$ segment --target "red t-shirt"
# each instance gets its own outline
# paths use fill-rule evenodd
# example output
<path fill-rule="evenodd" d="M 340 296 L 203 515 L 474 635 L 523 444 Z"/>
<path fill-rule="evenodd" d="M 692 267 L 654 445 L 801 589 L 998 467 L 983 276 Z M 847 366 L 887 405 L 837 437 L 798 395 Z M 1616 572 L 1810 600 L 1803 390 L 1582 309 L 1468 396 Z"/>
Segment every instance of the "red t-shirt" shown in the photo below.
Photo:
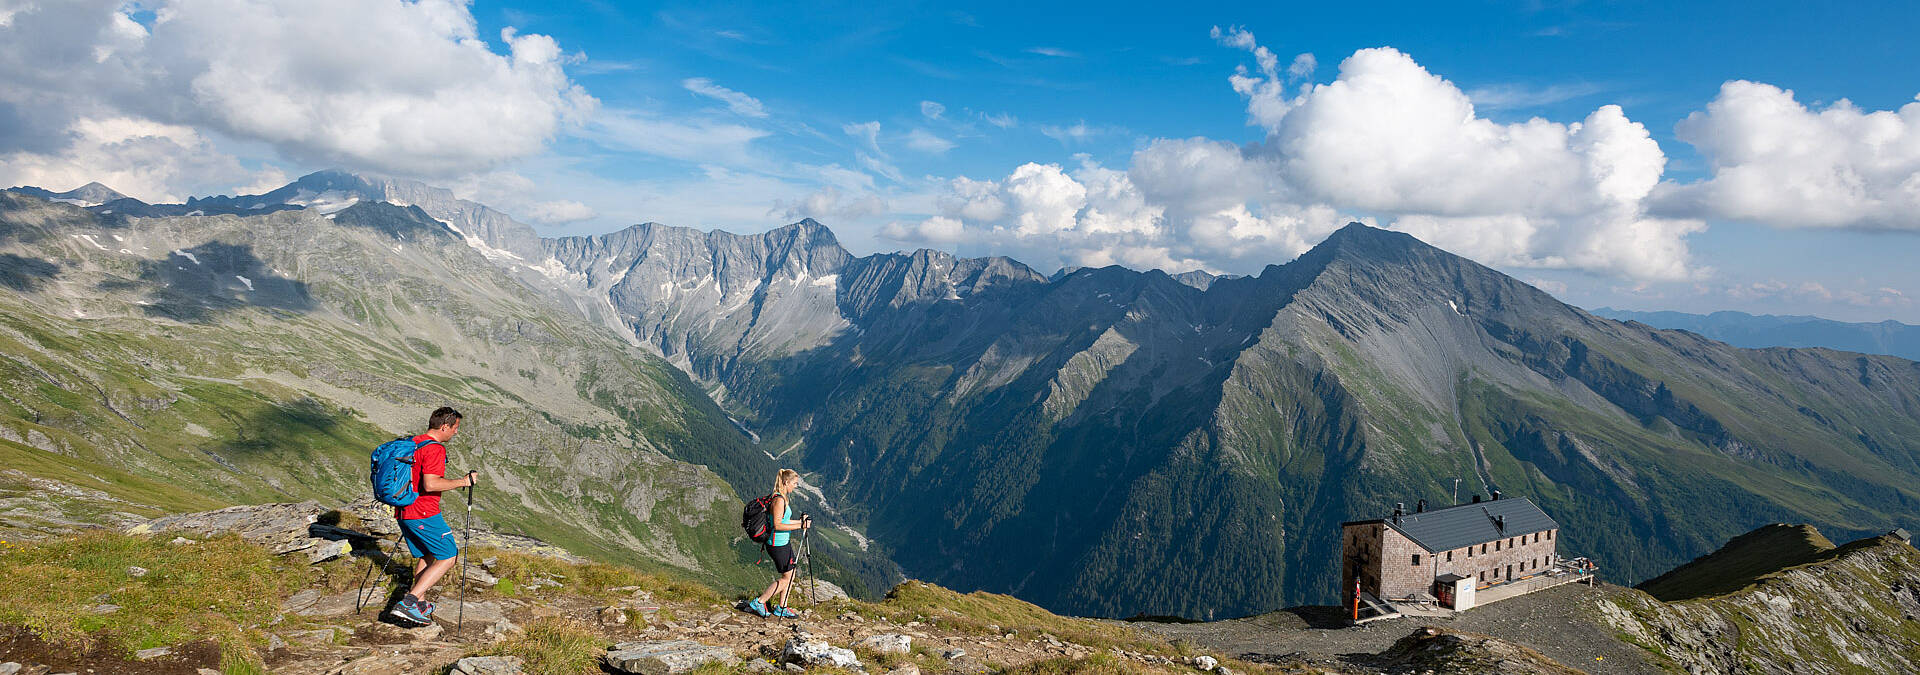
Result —
<path fill-rule="evenodd" d="M 424 434 L 411 439 L 419 446 L 414 455 L 413 476 L 413 488 L 420 495 L 412 504 L 402 507 L 396 507 L 396 514 L 398 519 L 418 519 L 431 517 L 440 513 L 441 492 L 427 492 L 423 489 L 423 476 L 427 474 L 441 475 L 445 479 L 446 451 L 444 445 Z"/>

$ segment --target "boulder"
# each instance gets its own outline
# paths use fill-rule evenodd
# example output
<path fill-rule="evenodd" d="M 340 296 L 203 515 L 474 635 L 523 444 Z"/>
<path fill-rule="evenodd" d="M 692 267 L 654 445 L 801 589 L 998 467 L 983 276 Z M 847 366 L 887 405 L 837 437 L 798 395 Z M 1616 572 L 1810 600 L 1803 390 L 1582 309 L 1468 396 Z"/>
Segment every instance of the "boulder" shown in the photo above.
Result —
<path fill-rule="evenodd" d="M 892 633 L 872 635 L 859 641 L 854 646 L 865 648 L 875 652 L 891 654 L 906 654 L 911 652 L 912 644 L 912 637 L 905 635 Z"/>
<path fill-rule="evenodd" d="M 310 538 L 311 546 L 305 550 L 309 564 L 318 564 L 350 555 L 352 551 L 351 542 L 344 539 L 336 540 L 316 538 Z"/>
<path fill-rule="evenodd" d="M 164 657 L 172 654 L 172 649 L 169 647 L 157 647 L 135 651 L 134 656 L 136 660 L 143 661 Z"/>
<path fill-rule="evenodd" d="M 598 620 L 602 625 L 611 626 L 622 626 L 627 624 L 629 620 L 629 615 L 624 608 L 610 606 L 601 608 L 597 612 Z"/>
<path fill-rule="evenodd" d="M 781 659 L 784 663 L 805 667 L 830 666 L 850 670 L 865 671 L 864 666 L 852 650 L 834 646 L 824 641 L 795 639 L 789 641 L 782 652 Z"/>
<path fill-rule="evenodd" d="M 5 662 L 0 664 L 0 675 L 15 675 L 23 669 L 23 665 L 17 662 Z"/>
<path fill-rule="evenodd" d="M 825 580 L 808 578 L 796 581 L 793 585 L 791 592 L 797 598 L 805 598 L 815 602 L 824 602 L 837 599 L 851 599 L 846 591 L 834 583 Z"/>
<path fill-rule="evenodd" d="M 477 656 L 463 658 L 455 662 L 450 673 L 458 675 L 515 675 L 522 673 L 523 659 L 515 656 Z"/>
<path fill-rule="evenodd" d="M 620 643 L 612 646 L 604 659 L 607 666 L 614 671 L 639 675 L 675 675 L 693 670 L 709 663 L 717 662 L 730 666 L 740 662 L 730 649 L 711 646 L 687 640 L 669 640 L 665 641 L 640 641 Z"/>
<path fill-rule="evenodd" d="M 309 528 L 325 510 L 317 502 L 309 501 L 295 504 L 270 504 L 238 506 L 204 512 L 164 516 L 135 526 L 129 530 L 132 535 L 172 531 L 181 531 L 206 537 L 229 532 L 236 533 L 250 542 L 261 545 L 280 555 L 313 547 L 315 540 L 307 534 Z"/>
<path fill-rule="evenodd" d="M 464 621 L 487 624 L 496 622 L 506 617 L 506 607 L 500 601 L 485 601 L 473 600 L 466 603 L 464 607 Z M 443 618 L 456 618 L 461 616 L 462 608 L 458 600 L 444 603 L 438 613 Z"/>
<path fill-rule="evenodd" d="M 149 570 L 145 568 L 137 566 L 131 566 L 127 568 L 127 572 L 130 577 L 139 578 L 144 576 L 149 573 Z"/>
<path fill-rule="evenodd" d="M 498 584 L 499 580 L 497 577 L 481 567 L 476 565 L 470 565 L 465 568 L 464 577 L 467 581 L 481 586 L 490 588 Z"/>
<path fill-rule="evenodd" d="M 1210 656 L 1203 655 L 1196 657 L 1193 661 L 1193 666 L 1203 671 L 1213 671 L 1218 665 L 1217 660 Z"/>

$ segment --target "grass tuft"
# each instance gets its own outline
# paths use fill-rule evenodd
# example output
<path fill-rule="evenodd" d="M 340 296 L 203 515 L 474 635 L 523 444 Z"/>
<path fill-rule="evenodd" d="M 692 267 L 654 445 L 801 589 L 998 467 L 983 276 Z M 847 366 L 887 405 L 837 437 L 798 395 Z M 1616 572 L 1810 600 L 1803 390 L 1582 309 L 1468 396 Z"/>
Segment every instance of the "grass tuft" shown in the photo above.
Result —
<path fill-rule="evenodd" d="M 1006 675 L 1134 675 L 1153 671 L 1137 664 L 1126 662 L 1104 653 L 1098 653 L 1079 659 L 1063 657 L 1039 660 L 1005 670 Z"/>
<path fill-rule="evenodd" d="M 599 657 L 604 654 L 609 643 L 590 627 L 579 621 L 552 617 L 535 620 L 526 626 L 524 634 L 510 638 L 481 651 L 479 655 L 517 656 L 525 660 L 524 669 L 530 675 L 581 675 L 599 673 Z"/>

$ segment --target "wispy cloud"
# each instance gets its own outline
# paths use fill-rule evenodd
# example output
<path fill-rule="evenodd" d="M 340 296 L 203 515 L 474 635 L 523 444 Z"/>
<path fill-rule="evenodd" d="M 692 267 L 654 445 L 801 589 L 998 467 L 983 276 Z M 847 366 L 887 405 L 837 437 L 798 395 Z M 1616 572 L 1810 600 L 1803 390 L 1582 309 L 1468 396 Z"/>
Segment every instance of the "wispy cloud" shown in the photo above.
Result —
<path fill-rule="evenodd" d="M 1084 142 L 1096 136 L 1114 133 L 1124 133 L 1123 129 L 1112 127 L 1090 126 L 1083 120 L 1066 126 L 1048 125 L 1043 125 L 1039 128 L 1043 134 L 1058 141 L 1064 145 L 1071 145 Z"/>
<path fill-rule="evenodd" d="M 725 30 L 718 30 L 714 31 L 714 35 L 720 37 L 743 42 L 752 42 L 751 38 L 741 31 L 727 29 Z"/>
<path fill-rule="evenodd" d="M 1180 66 L 1190 66 L 1197 65 L 1203 62 L 1203 58 L 1193 56 L 1185 57 L 1178 57 L 1162 56 L 1161 61 L 1169 65 Z"/>
<path fill-rule="evenodd" d="M 1003 129 L 1010 128 L 1017 125 L 1018 121 L 1016 117 L 1009 113 L 1004 112 L 996 113 L 988 113 L 982 112 L 978 114 L 983 121 L 996 127 Z"/>
<path fill-rule="evenodd" d="M 911 149 L 930 154 L 943 154 L 955 146 L 954 142 L 938 136 L 924 129 L 916 128 L 907 135 L 906 144 Z"/>
<path fill-rule="evenodd" d="M 569 73 L 578 76 L 590 76 L 633 71 L 641 68 L 641 64 L 633 61 L 590 59 L 581 54 L 576 62 L 567 69 Z"/>
<path fill-rule="evenodd" d="M 1027 53 L 1058 58 L 1079 58 L 1079 54 L 1075 52 L 1059 48 L 1041 46 L 1043 47 L 1034 47 L 1024 50 Z"/>
<path fill-rule="evenodd" d="M 747 146 L 753 141 L 771 135 L 766 130 L 734 124 L 666 119 L 646 112 L 631 110 L 606 109 L 599 112 L 582 134 L 588 138 L 611 147 L 697 163 L 723 163 L 737 166 L 757 163 Z"/>
<path fill-rule="evenodd" d="M 683 86 L 692 93 L 724 102 L 733 113 L 754 118 L 766 118 L 768 114 L 760 100 L 746 94 L 718 85 L 706 78 L 688 78 L 682 82 Z"/>
<path fill-rule="evenodd" d="M 953 80 L 961 79 L 959 75 L 951 71 L 923 61 L 900 57 L 893 57 L 894 61 L 921 75 L 940 79 Z"/>
<path fill-rule="evenodd" d="M 919 105 L 922 115 L 929 119 L 937 120 L 942 118 L 946 110 L 945 106 L 939 102 L 928 100 L 922 100 Z"/>
<path fill-rule="evenodd" d="M 1495 84 L 1469 90 L 1467 94 L 1477 108 L 1492 110 L 1521 109 L 1544 106 L 1593 95 L 1606 91 L 1607 87 L 1592 83 L 1553 84 L 1541 87 L 1518 84 Z"/>
<path fill-rule="evenodd" d="M 879 146 L 879 136 L 882 126 L 877 120 L 861 123 L 851 123 L 843 125 L 842 129 L 845 134 L 855 139 L 864 149 L 855 152 L 856 163 L 864 169 L 897 182 L 905 182 L 904 174 L 890 162 L 890 156 Z"/>

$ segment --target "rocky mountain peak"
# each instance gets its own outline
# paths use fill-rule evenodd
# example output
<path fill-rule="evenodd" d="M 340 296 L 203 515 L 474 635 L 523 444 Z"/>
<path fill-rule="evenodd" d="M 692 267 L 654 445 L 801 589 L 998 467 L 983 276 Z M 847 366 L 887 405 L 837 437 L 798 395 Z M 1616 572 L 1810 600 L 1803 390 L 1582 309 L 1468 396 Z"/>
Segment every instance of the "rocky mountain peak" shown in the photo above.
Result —
<path fill-rule="evenodd" d="M 20 186 L 7 189 L 6 191 L 30 195 L 53 201 L 84 207 L 93 207 L 118 200 L 129 199 L 129 197 L 98 182 L 90 182 L 85 185 L 65 192 L 57 192 L 34 186 Z"/>
<path fill-rule="evenodd" d="M 65 194 L 70 197 L 96 203 L 104 203 L 126 198 L 127 196 L 97 181 L 88 183 Z"/>

